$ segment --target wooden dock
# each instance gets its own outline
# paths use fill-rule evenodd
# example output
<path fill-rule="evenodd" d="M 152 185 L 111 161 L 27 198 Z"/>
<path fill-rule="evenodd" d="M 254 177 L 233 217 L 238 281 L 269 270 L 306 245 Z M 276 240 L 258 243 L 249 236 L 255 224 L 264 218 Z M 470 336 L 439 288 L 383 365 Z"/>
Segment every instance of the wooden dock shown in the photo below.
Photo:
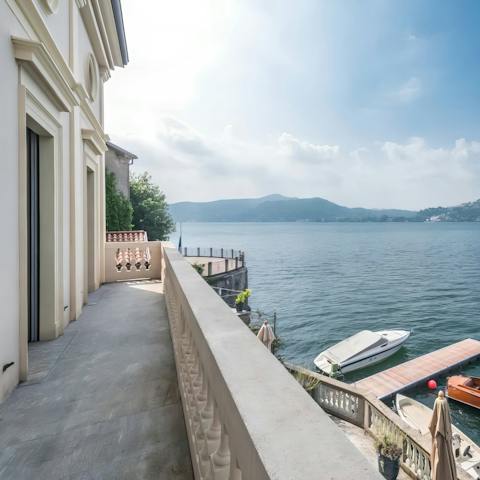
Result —
<path fill-rule="evenodd" d="M 461 365 L 480 358 L 480 341 L 469 338 L 435 351 L 416 358 L 368 377 L 357 382 L 354 385 L 374 395 L 379 399 L 383 399 L 405 390 L 423 383 Z"/>

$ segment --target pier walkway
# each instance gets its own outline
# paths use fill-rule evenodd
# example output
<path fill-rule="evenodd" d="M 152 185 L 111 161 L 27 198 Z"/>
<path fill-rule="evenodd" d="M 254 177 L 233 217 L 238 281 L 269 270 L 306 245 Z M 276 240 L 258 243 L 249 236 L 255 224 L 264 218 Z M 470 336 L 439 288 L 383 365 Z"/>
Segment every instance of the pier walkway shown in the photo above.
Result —
<path fill-rule="evenodd" d="M 354 386 L 370 393 L 380 399 L 387 398 L 407 389 L 418 385 L 427 381 L 428 379 L 436 377 L 464 364 L 477 359 L 480 357 L 480 341 L 469 338 L 435 351 L 416 358 L 363 379 L 355 383 Z"/>

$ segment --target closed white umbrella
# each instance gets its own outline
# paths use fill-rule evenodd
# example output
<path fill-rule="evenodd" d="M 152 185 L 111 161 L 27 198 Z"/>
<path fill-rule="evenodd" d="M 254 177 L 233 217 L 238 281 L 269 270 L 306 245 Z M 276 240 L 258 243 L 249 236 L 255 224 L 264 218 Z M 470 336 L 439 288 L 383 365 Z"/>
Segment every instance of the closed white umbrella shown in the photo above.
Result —
<path fill-rule="evenodd" d="M 271 348 L 274 341 L 276 337 L 275 336 L 272 328 L 269 324 L 268 321 L 265 320 L 263 324 L 259 330 L 257 334 L 257 337 L 271 352 Z"/>

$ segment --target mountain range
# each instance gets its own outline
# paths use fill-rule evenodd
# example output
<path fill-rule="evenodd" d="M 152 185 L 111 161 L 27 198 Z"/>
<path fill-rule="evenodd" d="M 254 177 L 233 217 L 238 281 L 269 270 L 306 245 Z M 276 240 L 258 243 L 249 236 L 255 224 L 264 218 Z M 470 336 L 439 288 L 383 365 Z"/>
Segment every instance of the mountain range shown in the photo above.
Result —
<path fill-rule="evenodd" d="M 480 221 L 480 200 L 452 207 L 435 207 L 418 211 L 391 209 L 379 209 L 351 208 L 339 205 L 322 198 L 304 198 L 286 197 L 278 194 L 274 194 L 259 198 L 218 200 L 209 202 L 178 202 L 170 205 L 170 212 L 176 222 L 187 222 L 191 221 L 202 222 L 276 222 L 281 221 L 344 222 L 421 221 Z"/>
<path fill-rule="evenodd" d="M 322 198 L 302 198 L 286 197 L 278 194 L 274 194 L 259 198 L 221 200 L 207 202 L 178 202 L 170 205 L 170 212 L 176 222 L 272 222 L 286 221 L 339 222 L 420 221 L 480 221 L 480 200 L 454 207 L 439 207 L 418 211 L 390 209 L 379 209 L 351 208 L 339 205 Z"/>

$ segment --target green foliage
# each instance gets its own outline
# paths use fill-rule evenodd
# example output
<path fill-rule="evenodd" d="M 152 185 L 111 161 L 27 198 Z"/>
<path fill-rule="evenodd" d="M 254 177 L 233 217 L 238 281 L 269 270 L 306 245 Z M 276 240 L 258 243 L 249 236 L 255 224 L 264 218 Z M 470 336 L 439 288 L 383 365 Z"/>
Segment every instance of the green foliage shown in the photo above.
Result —
<path fill-rule="evenodd" d="M 143 230 L 147 231 L 149 240 L 167 240 L 170 233 L 174 231 L 175 225 L 173 220 L 169 212 L 165 196 L 160 190 L 158 186 L 152 183 L 150 175 L 146 172 L 140 175 L 132 175 L 130 181 L 130 198 L 133 208 L 133 225 L 136 230 Z"/>
<path fill-rule="evenodd" d="M 107 231 L 113 231 L 132 230 L 132 220 L 133 210 L 130 202 L 122 193 L 117 190 L 117 185 L 115 175 L 110 172 L 106 172 L 105 181 L 106 213 L 106 227 Z"/>
<path fill-rule="evenodd" d="M 204 265 L 196 263 L 193 263 L 192 266 L 199 274 L 199 275 L 203 275 L 204 271 Z"/>
<path fill-rule="evenodd" d="M 457 206 L 449 207 L 444 207 L 428 208 L 420 211 L 417 215 L 418 219 L 422 221 L 429 219 L 436 219 L 437 221 L 460 222 L 480 222 L 480 199 L 475 201 L 462 204 Z"/>
<path fill-rule="evenodd" d="M 380 438 L 376 440 L 375 445 L 378 453 L 393 460 L 397 460 L 401 457 L 402 453 L 402 448 L 396 443 L 394 439 L 387 434 L 383 434 Z"/>
<path fill-rule="evenodd" d="M 250 296 L 251 294 L 251 290 L 249 289 L 245 289 L 236 296 L 235 303 L 238 304 L 236 305 L 245 303 Z"/>

